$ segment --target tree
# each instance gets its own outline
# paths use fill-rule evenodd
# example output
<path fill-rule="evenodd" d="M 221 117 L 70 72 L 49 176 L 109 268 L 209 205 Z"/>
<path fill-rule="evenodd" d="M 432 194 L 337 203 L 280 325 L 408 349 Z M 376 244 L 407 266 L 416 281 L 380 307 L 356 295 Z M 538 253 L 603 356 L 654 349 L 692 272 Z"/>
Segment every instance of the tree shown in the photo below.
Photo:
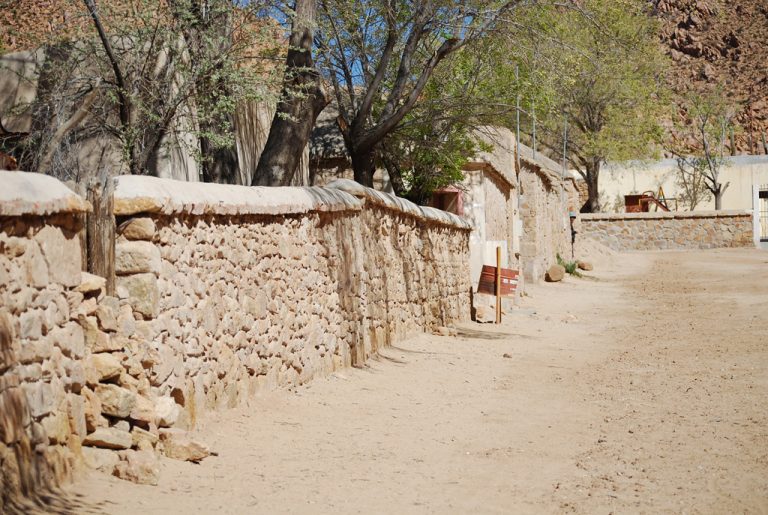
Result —
<path fill-rule="evenodd" d="M 703 160 L 693 160 L 683 157 L 677 157 L 676 180 L 676 184 L 679 188 L 678 195 L 681 199 L 688 210 L 693 212 L 699 203 L 710 200 L 711 194 L 704 178 L 704 168 L 707 166 Z"/>
<path fill-rule="evenodd" d="M 419 100 L 396 128 L 384 138 L 376 152 L 388 173 L 394 192 L 419 204 L 429 201 L 434 190 L 463 181 L 463 167 L 469 159 L 480 151 L 491 151 L 493 147 L 479 136 L 490 126 L 509 126 L 513 118 L 518 83 L 512 82 L 515 75 L 514 64 L 506 60 L 497 37 L 489 35 L 450 55 L 430 78 Z"/>
<path fill-rule="evenodd" d="M 587 183 L 588 199 L 581 211 L 595 212 L 600 210 L 599 181 L 601 166 L 606 160 L 634 159 L 649 156 L 662 134 L 658 121 L 665 94 L 662 77 L 664 61 L 659 49 L 656 26 L 649 15 L 647 2 L 639 0 L 585 0 L 568 9 L 555 5 L 527 22 L 535 29 L 518 35 L 525 43 L 517 45 L 519 60 L 529 66 L 534 66 L 549 91 L 552 109 L 540 118 L 540 140 L 557 155 L 561 155 L 565 145 L 568 161 Z M 535 38 L 525 38 L 525 34 L 538 34 Z"/>
<path fill-rule="evenodd" d="M 319 49 L 318 62 L 324 77 L 332 85 L 339 111 L 338 123 L 351 159 L 355 180 L 366 186 L 372 186 L 378 150 L 385 138 L 398 128 L 422 97 L 430 78 L 446 58 L 484 35 L 497 24 L 501 25 L 502 15 L 509 13 L 525 0 L 505 1 L 478 0 L 465 2 L 418 0 L 411 2 L 392 0 L 369 0 L 352 2 L 347 0 L 320 0 L 318 42 Z"/>
<path fill-rule="evenodd" d="M 109 76 L 102 77 L 118 112 L 118 124 L 112 125 L 108 116 L 104 121 L 109 130 L 120 139 L 129 174 L 146 174 L 150 161 L 154 159 L 165 137 L 179 125 L 180 117 L 195 117 L 203 132 L 200 140 L 202 157 L 210 157 L 217 145 L 211 129 L 218 129 L 219 135 L 230 131 L 228 114 L 234 110 L 237 99 L 257 94 L 254 89 L 248 90 L 248 81 L 253 79 L 247 66 L 241 66 L 245 48 L 252 48 L 254 42 L 245 37 L 235 38 L 235 16 L 246 23 L 251 22 L 249 10 L 240 9 L 237 2 L 223 0 L 207 2 L 204 14 L 196 2 L 178 0 L 169 2 L 170 10 L 162 2 L 151 2 L 132 10 L 122 19 L 114 19 L 121 14 L 119 7 L 108 11 L 113 16 L 108 33 L 96 0 L 83 0 L 102 47 L 95 55 L 103 60 L 102 66 L 109 70 Z M 178 38 L 179 33 L 185 37 L 183 41 Z"/>
<path fill-rule="evenodd" d="M 95 145 L 106 149 L 101 156 L 115 164 L 122 163 L 130 174 L 154 174 L 162 148 L 173 138 L 173 146 L 185 145 L 203 164 L 204 179 L 228 182 L 232 174 L 219 164 L 223 162 L 221 149 L 233 157 L 234 137 L 231 115 L 240 101 L 265 98 L 269 90 L 270 68 L 262 65 L 261 57 L 270 55 L 275 44 L 273 30 L 260 16 L 261 2 L 242 3 L 237 0 L 207 0 L 204 4 L 191 0 L 138 0 L 131 2 L 82 0 L 80 16 L 67 16 L 68 22 L 35 44 L 44 54 L 37 75 L 37 98 L 32 106 L 18 106 L 32 117 L 32 131 L 14 143 L 14 152 L 23 158 L 25 168 L 51 173 L 65 179 L 78 178 L 79 160 Z"/>
<path fill-rule="evenodd" d="M 315 68 L 312 54 L 316 20 L 316 0 L 296 0 L 292 17 L 292 27 L 286 59 L 286 66 L 281 95 L 265 147 L 260 158 L 252 183 L 254 185 L 285 186 L 290 184 L 295 174 L 300 161 L 301 152 L 308 143 L 312 130 L 319 114 L 329 102 L 323 89 L 319 72 Z"/>
<path fill-rule="evenodd" d="M 714 199 L 716 211 L 722 209 L 722 198 L 730 183 L 722 183 L 720 179 L 721 170 L 725 161 L 724 154 L 726 133 L 733 128 L 736 109 L 726 101 L 722 88 L 717 87 L 709 93 L 689 93 L 683 103 L 687 123 L 678 131 L 683 137 L 669 149 L 676 157 L 679 173 L 687 178 L 688 182 L 704 186 Z"/>

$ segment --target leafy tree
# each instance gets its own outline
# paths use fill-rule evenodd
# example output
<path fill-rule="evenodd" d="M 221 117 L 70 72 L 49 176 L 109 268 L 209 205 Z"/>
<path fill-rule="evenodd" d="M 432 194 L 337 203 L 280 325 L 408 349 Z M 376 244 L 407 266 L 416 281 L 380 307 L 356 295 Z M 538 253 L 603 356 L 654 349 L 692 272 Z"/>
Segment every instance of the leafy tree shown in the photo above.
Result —
<path fill-rule="evenodd" d="M 418 101 L 396 129 L 385 137 L 377 152 L 389 175 L 395 193 L 420 204 L 430 200 L 432 191 L 464 180 L 462 170 L 468 159 L 480 151 L 491 151 L 491 145 L 478 136 L 487 126 L 509 126 L 513 118 L 517 88 L 511 81 L 514 77 L 514 65 L 503 57 L 497 38 L 489 36 L 463 48 L 447 58 L 441 67 L 434 72 Z"/>
<path fill-rule="evenodd" d="M 430 79 L 443 61 L 470 43 L 479 39 L 495 26 L 500 26 L 505 16 L 527 1 L 521 0 L 506 1 L 478 0 L 463 2 L 420 0 L 409 2 L 393 0 L 368 0 L 352 2 L 345 0 L 320 0 L 318 40 L 318 64 L 324 76 L 332 86 L 339 110 L 338 124 L 351 158 L 355 179 L 363 185 L 372 186 L 377 154 L 383 141 L 402 125 L 408 115 L 423 97 Z M 445 132 L 441 126 L 425 131 L 423 126 L 417 132 L 428 135 L 428 141 Z"/>
<path fill-rule="evenodd" d="M 624 160 L 644 157 L 653 152 L 655 143 L 660 141 L 662 132 L 658 122 L 665 95 L 662 78 L 664 62 L 657 39 L 656 25 L 649 15 L 647 2 L 639 0 L 585 0 L 566 8 L 555 5 L 539 12 L 523 24 L 529 28 L 514 34 L 519 43 L 513 49 L 522 64 L 533 68 L 542 81 L 541 87 L 549 91 L 544 95 L 552 108 L 540 118 L 540 140 L 558 156 L 566 143 L 568 161 L 586 181 L 589 197 L 581 211 L 595 212 L 600 210 L 599 181 L 601 166 L 606 160 Z"/>
<path fill-rule="evenodd" d="M 145 1 L 138 7 L 124 13 L 117 3 L 105 12 L 111 17 L 109 33 L 103 20 L 103 13 L 94 0 L 83 0 L 102 46 L 93 53 L 100 60 L 96 64 L 104 72 L 101 78 L 118 112 L 117 123 L 113 125 L 109 116 L 102 121 L 120 141 L 130 174 L 145 174 L 167 133 L 179 128 L 179 118 L 196 116 L 203 133 L 200 139 L 202 157 L 211 157 L 217 145 L 233 143 L 225 135 L 231 132 L 230 117 L 239 99 L 257 96 L 251 68 L 243 65 L 246 50 L 259 42 L 249 40 L 252 30 L 236 32 L 235 18 L 240 23 L 251 23 L 249 29 L 258 25 L 250 10 L 242 10 L 236 2 L 225 0 L 206 2 L 204 13 L 195 1 L 173 0 L 168 3 Z M 183 42 L 179 40 L 178 33 L 184 36 Z"/>

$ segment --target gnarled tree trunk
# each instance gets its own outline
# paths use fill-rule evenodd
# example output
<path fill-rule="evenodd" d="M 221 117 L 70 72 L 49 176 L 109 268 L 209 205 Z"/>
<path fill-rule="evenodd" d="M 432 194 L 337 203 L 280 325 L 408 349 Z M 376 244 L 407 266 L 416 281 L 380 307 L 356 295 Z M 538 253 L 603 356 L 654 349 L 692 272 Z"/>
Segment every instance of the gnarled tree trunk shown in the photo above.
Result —
<path fill-rule="evenodd" d="M 291 184 L 300 162 L 302 153 L 309 139 L 317 117 L 327 104 L 328 100 L 323 90 L 319 74 L 315 68 L 312 56 L 312 50 L 316 10 L 315 0 L 296 0 L 295 11 L 286 64 L 287 68 L 281 98 L 274 116 L 268 138 L 252 180 L 252 185 L 271 186 L 285 186 Z"/>

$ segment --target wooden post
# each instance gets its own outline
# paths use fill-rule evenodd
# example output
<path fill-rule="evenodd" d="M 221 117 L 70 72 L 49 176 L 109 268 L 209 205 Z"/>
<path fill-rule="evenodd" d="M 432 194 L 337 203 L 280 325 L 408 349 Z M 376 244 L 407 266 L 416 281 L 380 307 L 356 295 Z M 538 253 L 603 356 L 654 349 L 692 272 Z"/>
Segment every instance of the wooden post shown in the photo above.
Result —
<path fill-rule="evenodd" d="M 92 204 L 93 212 L 88 214 L 86 226 L 87 236 L 87 252 L 88 272 L 106 278 L 106 295 L 115 295 L 115 235 L 116 231 L 113 207 L 113 180 L 108 177 L 100 181 L 94 181 L 88 185 L 87 194 L 88 201 Z"/>
<path fill-rule="evenodd" d="M 501 307 L 501 247 L 497 245 L 496 254 L 496 324 L 500 324 L 502 316 L 501 315 L 502 310 Z"/>

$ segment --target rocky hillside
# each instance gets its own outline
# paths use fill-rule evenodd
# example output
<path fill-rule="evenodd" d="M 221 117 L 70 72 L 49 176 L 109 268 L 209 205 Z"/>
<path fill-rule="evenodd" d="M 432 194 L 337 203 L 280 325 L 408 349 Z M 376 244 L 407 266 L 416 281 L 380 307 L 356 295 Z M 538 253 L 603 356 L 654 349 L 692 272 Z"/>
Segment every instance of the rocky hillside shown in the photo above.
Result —
<path fill-rule="evenodd" d="M 672 86 L 679 94 L 690 90 L 705 91 L 721 84 L 730 100 L 738 105 L 737 121 L 741 129 L 736 135 L 735 154 L 768 154 L 763 138 L 768 138 L 768 0 L 654 0 L 655 13 L 661 21 L 661 39 L 672 61 L 669 77 Z"/>

